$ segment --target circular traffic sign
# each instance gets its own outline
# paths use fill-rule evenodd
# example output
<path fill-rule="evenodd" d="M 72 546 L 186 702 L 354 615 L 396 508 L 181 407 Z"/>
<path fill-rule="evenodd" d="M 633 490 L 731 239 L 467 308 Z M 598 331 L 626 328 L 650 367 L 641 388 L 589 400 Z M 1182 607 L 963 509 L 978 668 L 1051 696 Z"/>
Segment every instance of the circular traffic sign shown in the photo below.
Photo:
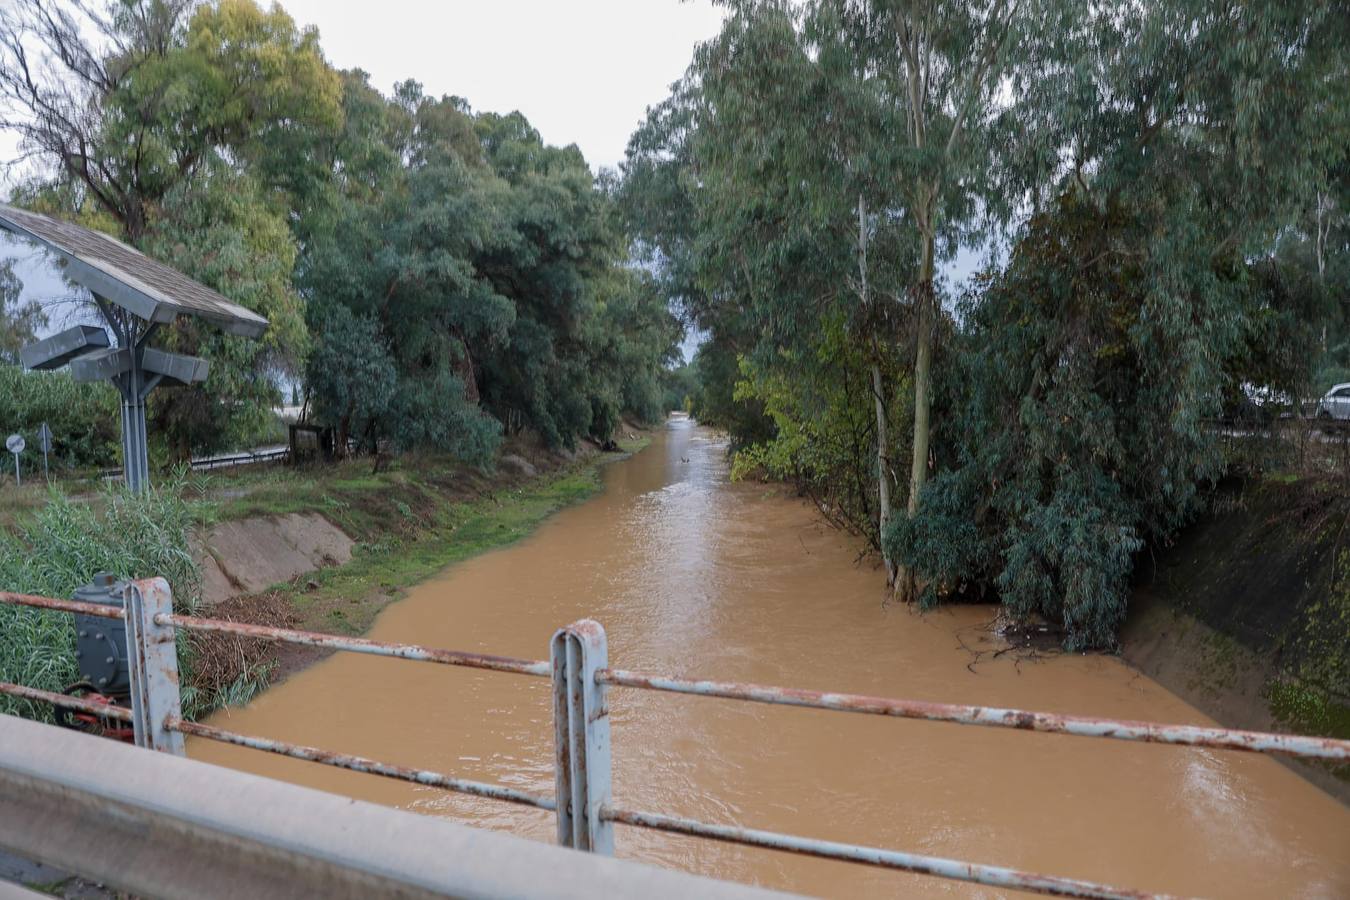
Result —
<path fill-rule="evenodd" d="M 12 453 L 17 455 L 25 449 L 26 444 L 24 438 L 18 434 L 11 434 L 6 441 L 6 448 Z"/>

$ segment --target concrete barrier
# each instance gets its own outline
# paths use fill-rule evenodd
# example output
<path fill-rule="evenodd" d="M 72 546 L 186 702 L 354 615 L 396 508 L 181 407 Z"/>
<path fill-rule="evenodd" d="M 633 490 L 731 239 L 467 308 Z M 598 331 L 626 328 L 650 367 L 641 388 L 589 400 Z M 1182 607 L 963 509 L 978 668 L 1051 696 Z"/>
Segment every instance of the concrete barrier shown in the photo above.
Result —
<path fill-rule="evenodd" d="M 355 897 L 578 898 L 621 897 L 750 900 L 783 895 L 535 842 L 337 796 L 12 717 L 0 715 L 0 847 L 141 896 L 175 898 Z"/>

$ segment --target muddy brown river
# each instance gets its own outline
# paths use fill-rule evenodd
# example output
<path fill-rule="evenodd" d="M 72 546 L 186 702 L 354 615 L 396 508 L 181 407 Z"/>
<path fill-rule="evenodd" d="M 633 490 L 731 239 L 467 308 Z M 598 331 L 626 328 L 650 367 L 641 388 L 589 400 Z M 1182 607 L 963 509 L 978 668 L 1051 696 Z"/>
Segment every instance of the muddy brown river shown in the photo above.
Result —
<path fill-rule="evenodd" d="M 1350 897 L 1350 810 L 1271 759 L 1243 753 L 1169 747 L 777 707 L 614 688 L 611 693 L 615 800 L 624 806 L 1181 894 L 1223 897 Z M 856 543 L 825 525 L 808 505 L 763 485 L 728 482 L 724 443 L 715 434 L 676 417 L 646 451 L 605 468 L 603 494 L 555 516 L 524 542 L 456 565 L 383 612 L 371 633 L 374 638 L 544 659 L 556 627 L 587 616 L 607 627 L 611 665 L 706 678 L 1179 723 L 1212 724 L 1207 717 L 1111 656 L 1058 656 L 1040 662 L 981 656 L 991 609 L 965 607 L 924 614 L 883 601 L 882 580 L 870 565 L 858 563 Z M 219 714 L 213 722 L 229 728 L 551 794 L 554 788 L 550 688 L 544 680 L 340 653 L 287 680 L 244 709 Z M 827 896 L 1002 896 L 998 891 L 901 873 L 617 827 L 618 855 L 704 874 Z M 188 750 L 196 758 L 359 798 L 552 841 L 555 823 L 547 813 L 196 740 Z"/>

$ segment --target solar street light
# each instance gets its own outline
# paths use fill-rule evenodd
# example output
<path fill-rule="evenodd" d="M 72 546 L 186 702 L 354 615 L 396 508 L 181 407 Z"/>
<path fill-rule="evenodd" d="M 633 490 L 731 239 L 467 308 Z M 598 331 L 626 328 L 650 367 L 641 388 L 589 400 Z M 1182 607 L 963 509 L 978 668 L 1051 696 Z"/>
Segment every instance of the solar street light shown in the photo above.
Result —
<path fill-rule="evenodd" d="M 206 360 L 155 349 L 147 345 L 160 326 L 183 316 L 197 317 L 231 334 L 257 339 L 265 332 L 269 321 L 174 269 L 109 236 L 78 225 L 0 204 L 0 227 L 40 245 L 56 257 L 68 279 L 89 289 L 117 343 L 112 344 L 105 329 L 79 325 L 21 349 L 20 359 L 28 369 L 51 370 L 69 364 L 75 381 L 110 381 L 122 396 L 122 434 L 125 483 L 135 492 L 148 485 L 148 458 L 145 403 L 149 393 L 157 386 L 187 385 L 204 381 L 210 369 Z"/>

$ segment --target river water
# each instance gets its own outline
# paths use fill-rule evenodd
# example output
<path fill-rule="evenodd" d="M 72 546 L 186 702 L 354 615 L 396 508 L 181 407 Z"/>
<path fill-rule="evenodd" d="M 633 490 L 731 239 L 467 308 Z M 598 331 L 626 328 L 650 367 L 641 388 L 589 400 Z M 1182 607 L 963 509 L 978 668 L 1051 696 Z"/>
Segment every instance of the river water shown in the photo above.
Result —
<path fill-rule="evenodd" d="M 1188 895 L 1235 897 L 1350 897 L 1350 811 L 1273 760 L 1255 755 L 1037 734 L 611 689 L 615 799 L 624 806 Z M 883 602 L 882 580 L 850 539 L 824 525 L 809 505 L 770 487 L 728 481 L 724 442 L 714 433 L 676 417 L 644 452 L 605 467 L 603 494 L 555 516 L 524 542 L 458 564 L 381 613 L 371 637 L 545 660 L 556 627 L 589 616 L 607 627 L 612 665 L 674 674 L 930 700 L 1211 725 L 1204 715 L 1110 656 L 1058 656 L 1042 661 L 990 657 L 989 608 L 953 608 L 926 614 Z M 216 715 L 215 725 L 550 794 L 554 791 L 550 691 L 545 680 L 339 653 L 280 684 L 246 708 Z M 918 876 L 617 827 L 618 855 L 715 876 L 827 896 L 1000 896 L 999 892 Z M 193 757 L 342 794 L 545 840 L 554 838 L 551 814 L 202 741 L 189 743 Z"/>

